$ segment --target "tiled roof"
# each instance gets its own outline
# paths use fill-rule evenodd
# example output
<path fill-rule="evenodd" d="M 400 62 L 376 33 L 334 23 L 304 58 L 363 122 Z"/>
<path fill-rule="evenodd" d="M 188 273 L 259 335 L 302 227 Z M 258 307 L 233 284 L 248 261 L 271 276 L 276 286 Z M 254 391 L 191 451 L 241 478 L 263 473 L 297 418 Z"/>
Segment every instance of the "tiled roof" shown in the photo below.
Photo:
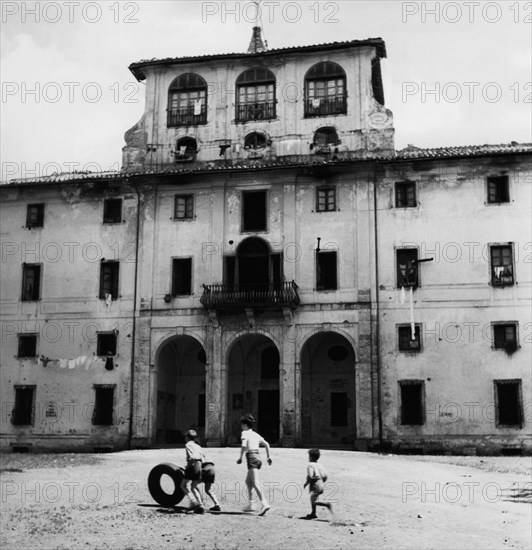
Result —
<path fill-rule="evenodd" d="M 376 47 L 377 53 L 381 58 L 386 58 L 386 48 L 383 39 L 379 37 L 366 39 L 327 43 L 303 46 L 286 47 L 267 50 L 262 52 L 242 53 L 209 54 L 197 56 L 169 57 L 170 58 L 142 60 L 131 64 L 129 68 L 138 81 L 142 81 L 146 78 L 143 68 L 158 65 L 206 62 L 213 60 L 246 58 L 247 59 L 251 57 L 260 58 L 271 56 L 278 56 L 284 54 L 320 51 L 341 49 L 354 47 L 369 46 Z"/>
<path fill-rule="evenodd" d="M 227 163 L 220 161 L 194 163 L 162 169 L 139 168 L 138 170 L 95 172 L 57 173 L 47 176 L 22 179 L 13 179 L 8 182 L 1 182 L 5 185 L 13 185 L 50 184 L 100 180 L 121 180 L 125 178 L 135 179 L 144 176 L 161 176 L 196 173 L 237 172 L 267 170 L 279 168 L 302 168 L 309 167 L 342 166 L 378 162 L 384 162 L 451 159 L 519 154 L 532 154 L 532 143 L 522 144 L 513 142 L 509 144 L 464 146 L 422 149 L 411 145 L 393 155 L 366 156 L 362 158 L 345 158 L 337 160 L 310 160 L 295 156 L 287 158 L 279 157 L 270 160 L 238 161 Z"/>

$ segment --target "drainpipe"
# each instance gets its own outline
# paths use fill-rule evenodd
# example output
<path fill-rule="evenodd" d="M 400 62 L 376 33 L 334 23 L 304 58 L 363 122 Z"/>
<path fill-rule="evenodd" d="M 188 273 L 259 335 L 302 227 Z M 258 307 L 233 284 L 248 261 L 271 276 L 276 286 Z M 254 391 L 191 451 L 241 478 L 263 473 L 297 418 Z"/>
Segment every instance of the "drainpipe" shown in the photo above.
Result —
<path fill-rule="evenodd" d="M 373 196 L 374 218 L 374 238 L 375 260 L 375 281 L 376 319 L 376 349 L 377 371 L 377 407 L 378 423 L 379 445 L 382 450 L 383 443 L 382 408 L 381 373 L 380 335 L 380 306 L 379 283 L 379 261 L 378 238 L 377 179 L 377 165 L 374 163 L 373 176 Z"/>
<path fill-rule="evenodd" d="M 137 211 L 136 228 L 135 251 L 134 291 L 132 326 L 131 359 L 130 382 L 130 397 L 128 439 L 128 449 L 132 448 L 133 427 L 134 409 L 134 393 L 135 371 L 135 358 L 136 336 L 137 301 L 138 297 L 138 269 L 139 247 L 140 223 L 140 209 L 141 197 L 137 186 L 134 182 L 133 186 L 137 195 Z M 126 182 L 129 180 L 126 176 Z"/>

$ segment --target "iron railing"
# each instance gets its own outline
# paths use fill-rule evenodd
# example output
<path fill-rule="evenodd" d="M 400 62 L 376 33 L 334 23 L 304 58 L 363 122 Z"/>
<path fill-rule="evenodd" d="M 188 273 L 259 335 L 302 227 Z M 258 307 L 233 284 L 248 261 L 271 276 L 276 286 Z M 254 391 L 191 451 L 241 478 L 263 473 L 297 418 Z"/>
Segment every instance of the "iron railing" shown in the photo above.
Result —
<path fill-rule="evenodd" d="M 207 123 L 207 114 L 205 106 L 202 106 L 201 113 L 196 115 L 193 108 L 173 109 L 167 109 L 167 127 L 189 126 Z"/>
<path fill-rule="evenodd" d="M 275 101 L 269 102 L 262 102 L 241 104 L 237 104 L 236 109 L 236 122 L 243 122 L 257 120 L 266 120 L 275 118 L 276 115 L 275 110 Z"/>
<path fill-rule="evenodd" d="M 323 98 L 309 99 L 305 100 L 305 117 L 324 116 L 338 114 L 347 114 L 347 97 L 335 97 L 333 98 Z"/>

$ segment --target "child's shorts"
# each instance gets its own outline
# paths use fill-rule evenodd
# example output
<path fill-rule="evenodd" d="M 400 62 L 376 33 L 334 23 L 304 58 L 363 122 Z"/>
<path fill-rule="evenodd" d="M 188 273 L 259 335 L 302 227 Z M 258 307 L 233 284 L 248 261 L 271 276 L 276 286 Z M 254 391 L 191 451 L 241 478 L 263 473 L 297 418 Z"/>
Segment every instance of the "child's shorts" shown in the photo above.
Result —
<path fill-rule="evenodd" d="M 201 460 L 191 460 L 187 465 L 185 469 L 184 478 L 188 480 L 197 481 L 202 481 L 202 464 Z"/>
<path fill-rule="evenodd" d="M 315 495 L 319 495 L 323 494 L 324 490 L 324 483 L 322 479 L 321 478 L 311 482 L 309 485 L 309 492 L 315 494 Z"/>
<path fill-rule="evenodd" d="M 246 454 L 247 465 L 248 469 L 260 469 L 262 465 L 262 461 L 260 460 L 258 451 L 248 451 Z"/>
<path fill-rule="evenodd" d="M 215 479 L 215 471 L 214 464 L 210 462 L 205 462 L 207 463 L 203 463 L 202 470 L 202 481 L 206 484 L 210 484 L 214 483 Z"/>

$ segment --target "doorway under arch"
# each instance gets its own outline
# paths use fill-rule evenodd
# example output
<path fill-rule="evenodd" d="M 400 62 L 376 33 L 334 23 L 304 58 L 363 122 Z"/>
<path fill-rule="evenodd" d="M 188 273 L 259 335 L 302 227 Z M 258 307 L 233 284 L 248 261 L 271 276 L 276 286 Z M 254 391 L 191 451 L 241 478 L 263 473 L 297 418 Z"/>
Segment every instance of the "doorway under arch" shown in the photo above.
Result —
<path fill-rule="evenodd" d="M 320 332 L 310 337 L 303 346 L 301 352 L 301 424 L 302 444 L 307 445 L 338 446 L 353 445 L 356 434 L 355 380 L 355 352 L 347 338 L 335 332 Z"/>
<path fill-rule="evenodd" d="M 184 434 L 188 429 L 195 429 L 198 433 L 200 440 L 204 438 L 205 431 L 206 385 L 206 355 L 203 346 L 194 337 L 182 335 L 175 337 L 163 344 L 157 359 L 157 398 L 156 421 L 156 443 L 161 444 L 185 443 Z"/>

